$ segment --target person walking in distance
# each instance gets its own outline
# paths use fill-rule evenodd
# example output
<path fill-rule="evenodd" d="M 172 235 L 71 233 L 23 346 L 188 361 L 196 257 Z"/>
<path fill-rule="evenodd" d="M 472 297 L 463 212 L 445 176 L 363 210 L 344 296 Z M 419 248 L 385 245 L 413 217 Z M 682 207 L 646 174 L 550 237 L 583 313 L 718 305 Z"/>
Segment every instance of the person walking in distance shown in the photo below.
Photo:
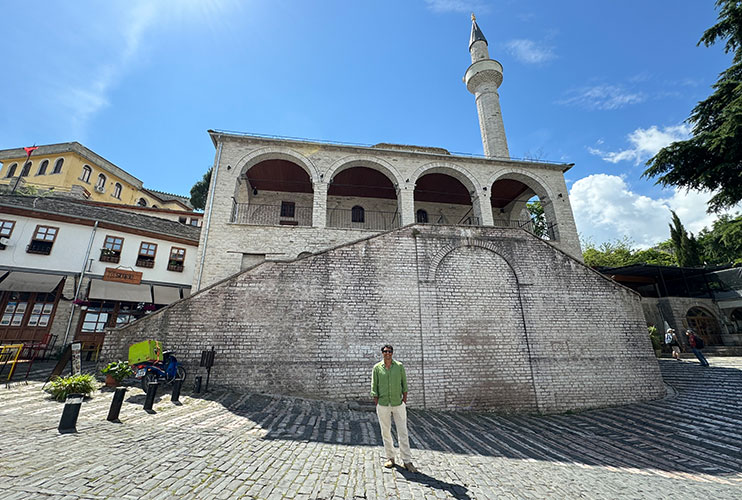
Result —
<path fill-rule="evenodd" d="M 705 357 L 701 351 L 704 346 L 703 340 L 695 334 L 695 333 L 692 329 L 688 329 L 686 332 L 691 349 L 698 359 L 702 367 L 703 366 L 709 366 L 709 364 Z"/>
<path fill-rule="evenodd" d="M 674 329 L 669 328 L 666 333 L 665 339 L 665 343 L 671 347 L 672 351 L 672 355 L 674 359 L 680 361 L 680 344 Z"/>
<path fill-rule="evenodd" d="M 417 472 L 412 462 L 407 426 L 406 404 L 408 391 L 405 369 L 401 363 L 392 359 L 393 353 L 393 347 L 387 343 L 381 350 L 384 359 L 373 367 L 371 381 L 371 394 L 375 401 L 377 415 L 379 422 L 387 460 L 384 465 L 387 468 L 393 468 L 395 464 L 395 454 L 391 430 L 391 421 L 393 417 L 397 433 L 401 457 L 405 468 L 410 472 Z"/>

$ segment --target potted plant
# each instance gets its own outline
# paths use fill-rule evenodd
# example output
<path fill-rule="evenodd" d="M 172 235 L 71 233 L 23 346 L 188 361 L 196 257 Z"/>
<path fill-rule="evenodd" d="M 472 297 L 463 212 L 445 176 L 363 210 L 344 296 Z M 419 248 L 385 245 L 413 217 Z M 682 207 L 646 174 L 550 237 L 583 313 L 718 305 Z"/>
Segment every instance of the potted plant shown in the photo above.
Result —
<path fill-rule="evenodd" d="M 100 371 L 106 376 L 106 386 L 118 386 L 123 379 L 134 374 L 134 373 L 127 361 L 112 361 L 104 368 Z"/>

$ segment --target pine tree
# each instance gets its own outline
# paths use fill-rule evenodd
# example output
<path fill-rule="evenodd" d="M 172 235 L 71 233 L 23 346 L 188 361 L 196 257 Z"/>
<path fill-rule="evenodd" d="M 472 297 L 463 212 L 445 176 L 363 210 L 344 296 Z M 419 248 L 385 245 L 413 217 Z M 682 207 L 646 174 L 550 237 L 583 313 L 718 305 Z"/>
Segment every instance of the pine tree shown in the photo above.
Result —
<path fill-rule="evenodd" d="M 709 201 L 708 211 L 717 212 L 733 206 L 742 200 L 742 3 L 738 0 L 717 0 L 716 5 L 719 10 L 718 22 L 704 33 L 698 44 L 709 46 L 726 39 L 725 52 L 734 53 L 732 65 L 720 75 L 713 87 L 714 93 L 696 105 L 687 121 L 693 125 L 692 139 L 675 142 L 662 149 L 647 162 L 648 168 L 642 176 L 657 177 L 657 183 L 699 190 L 705 189 L 717 192 Z"/>
<path fill-rule="evenodd" d="M 699 249 L 699 245 L 692 233 L 688 233 L 677 215 L 674 211 L 671 211 L 672 215 L 672 224 L 670 224 L 670 232 L 671 240 L 675 249 L 675 255 L 679 266 L 684 267 L 690 267 L 702 265 Z"/>

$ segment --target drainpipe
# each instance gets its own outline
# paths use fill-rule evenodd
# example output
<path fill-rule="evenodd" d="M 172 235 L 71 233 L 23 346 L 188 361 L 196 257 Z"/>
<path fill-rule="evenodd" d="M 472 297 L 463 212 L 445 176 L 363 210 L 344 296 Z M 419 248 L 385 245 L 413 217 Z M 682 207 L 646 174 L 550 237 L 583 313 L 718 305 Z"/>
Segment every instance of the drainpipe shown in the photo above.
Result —
<path fill-rule="evenodd" d="M 99 222 L 96 220 L 91 233 L 88 246 L 86 252 L 83 262 L 82 271 L 81 269 L 79 281 L 77 285 L 73 300 L 73 305 L 69 316 L 64 338 L 62 345 L 66 345 L 68 339 L 75 310 L 75 302 L 78 299 L 89 258 L 92 246 Z"/>
<path fill-rule="evenodd" d="M 196 292 L 200 290 L 200 286 L 203 272 L 203 267 L 205 259 L 211 218 L 214 199 L 214 195 L 223 144 L 221 140 L 221 134 L 217 137 L 220 142 L 215 165 L 212 171 L 210 191 L 208 199 L 209 200 L 208 213 L 204 230 L 203 245 L 198 277 L 196 284 Z"/>

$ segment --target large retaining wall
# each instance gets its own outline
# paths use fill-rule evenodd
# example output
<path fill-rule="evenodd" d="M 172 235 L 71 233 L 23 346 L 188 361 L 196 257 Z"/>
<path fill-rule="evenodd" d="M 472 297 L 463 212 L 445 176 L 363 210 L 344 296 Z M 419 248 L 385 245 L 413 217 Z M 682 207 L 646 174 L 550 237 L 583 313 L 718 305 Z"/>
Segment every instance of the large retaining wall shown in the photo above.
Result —
<path fill-rule="evenodd" d="M 224 386 L 342 401 L 369 399 L 371 366 L 380 359 L 380 347 L 387 342 L 395 346 L 395 358 L 404 363 L 408 373 L 410 406 L 437 409 L 483 409 L 504 412 L 553 412 L 623 404 L 663 397 L 665 390 L 647 333 L 639 296 L 603 277 L 557 249 L 520 229 L 413 225 L 290 262 L 264 262 L 121 329 L 108 332 L 102 354 L 105 359 L 124 358 L 130 343 L 155 337 L 176 350 L 192 375 L 197 370 L 201 350 L 215 345 L 217 354 L 211 382 Z"/>

